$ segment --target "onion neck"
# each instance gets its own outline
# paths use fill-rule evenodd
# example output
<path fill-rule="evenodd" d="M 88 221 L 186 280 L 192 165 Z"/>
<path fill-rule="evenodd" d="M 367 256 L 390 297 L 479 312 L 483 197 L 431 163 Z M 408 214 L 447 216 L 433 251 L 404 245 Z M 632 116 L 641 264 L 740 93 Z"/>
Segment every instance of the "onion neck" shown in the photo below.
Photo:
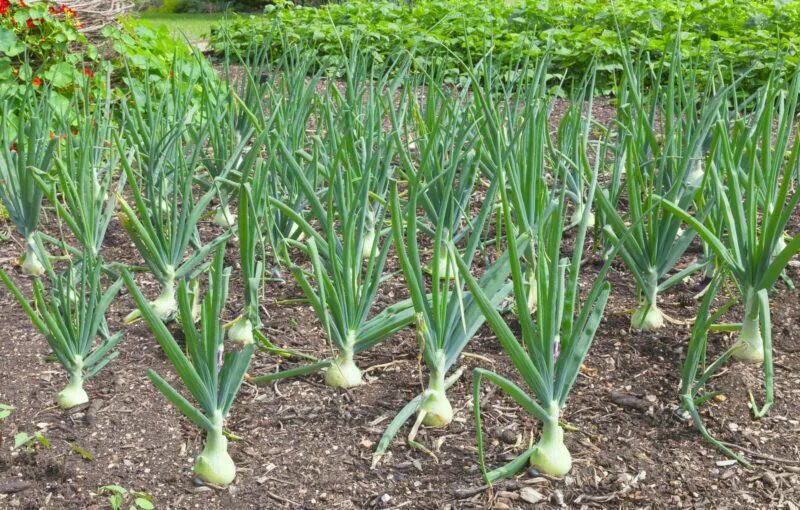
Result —
<path fill-rule="evenodd" d="M 422 423 L 427 426 L 438 428 L 446 427 L 452 422 L 454 414 L 452 406 L 446 394 L 445 387 L 445 355 L 443 351 L 436 352 L 436 365 L 430 375 L 428 386 L 425 395 L 423 403 L 420 407 L 420 412 L 424 411 L 425 415 Z"/>
<path fill-rule="evenodd" d="M 40 276 L 44 274 L 45 269 L 37 253 L 35 242 L 30 235 L 26 240 L 26 250 L 23 256 L 21 267 L 23 274 L 34 276 Z"/>
<path fill-rule="evenodd" d="M 171 279 L 164 284 L 162 292 L 151 304 L 153 310 L 160 319 L 167 320 L 173 317 L 177 310 L 177 303 L 175 295 L 175 290 L 174 279 Z"/>
<path fill-rule="evenodd" d="M 687 177 L 686 181 L 686 185 L 691 188 L 696 188 L 700 186 L 702 182 L 704 175 L 704 162 L 701 158 L 696 164 L 690 171 Z"/>
<path fill-rule="evenodd" d="M 576 207 L 570 220 L 570 225 L 580 225 L 586 208 L 585 204 L 581 203 L 576 206 Z M 595 216 L 591 209 L 588 213 L 587 224 L 587 229 L 592 229 L 595 225 Z"/>
<path fill-rule="evenodd" d="M 374 245 L 376 242 L 376 230 L 374 225 L 366 225 L 366 232 L 363 241 L 361 253 L 363 259 L 368 259 L 371 257 Z"/>
<path fill-rule="evenodd" d="M 57 394 L 56 400 L 59 406 L 64 409 L 68 409 L 79 405 L 87 403 L 89 399 L 87 394 L 83 387 L 83 378 L 82 374 L 83 368 L 83 361 L 81 357 L 77 357 L 74 361 L 73 369 L 70 373 L 70 379 L 68 385 Z"/>
<path fill-rule="evenodd" d="M 649 273 L 649 288 L 647 291 L 647 296 L 641 300 L 639 306 L 634 312 L 631 318 L 631 325 L 633 329 L 644 331 L 649 331 L 662 328 L 664 325 L 664 318 L 663 314 L 657 305 L 657 296 L 658 278 L 655 270 L 651 269 Z"/>
<path fill-rule="evenodd" d="M 445 250 L 442 250 L 438 253 L 434 252 L 434 256 L 425 267 L 425 270 L 432 276 L 437 273 L 438 280 L 454 279 L 457 269 L 455 265 L 450 259 L 449 253 Z M 451 240 L 452 238 L 449 229 L 444 229 L 442 236 L 442 240 Z M 435 266 L 436 272 L 433 271 Z"/>
<path fill-rule="evenodd" d="M 198 279 L 194 279 L 191 283 L 192 309 L 192 319 L 195 323 L 199 322 L 201 316 L 202 310 L 200 295 L 200 287 Z"/>
<path fill-rule="evenodd" d="M 541 436 L 530 458 L 530 464 L 535 467 L 541 472 L 552 476 L 561 477 L 570 471 L 572 464 L 571 454 L 564 443 L 564 432 L 559 423 L 559 408 L 557 402 L 552 402 L 548 411 L 549 419 L 544 422 Z"/>
<path fill-rule="evenodd" d="M 763 340 L 760 328 L 760 321 L 757 296 L 755 291 L 748 289 L 745 293 L 745 314 L 740 333 L 733 355 L 738 360 L 751 363 L 761 363 L 764 359 Z"/>
<path fill-rule="evenodd" d="M 217 208 L 215 212 L 213 220 L 213 224 L 223 228 L 229 228 L 234 226 L 236 222 L 237 217 L 231 210 L 229 204 L 224 204 Z"/>
<path fill-rule="evenodd" d="M 782 232 L 781 232 L 778 237 L 773 249 L 772 256 L 773 258 L 778 256 L 786 247 L 787 245 Z"/>
<path fill-rule="evenodd" d="M 155 300 L 149 303 L 150 307 L 157 317 L 163 321 L 171 320 L 177 314 L 178 306 L 175 294 L 175 283 L 174 270 L 170 267 L 167 273 L 167 276 L 162 284 L 162 292 Z M 125 324 L 133 323 L 141 317 L 141 311 L 137 309 L 128 314 L 124 319 Z"/>
<path fill-rule="evenodd" d="M 242 346 L 249 345 L 254 343 L 253 328 L 252 322 L 244 315 L 237 320 L 235 322 L 228 331 L 228 337 L 230 341 Z"/>
<path fill-rule="evenodd" d="M 536 272 L 534 268 L 530 264 L 526 272 L 526 282 L 528 295 L 527 296 L 527 305 L 530 313 L 534 313 L 536 309 L 538 297 L 537 292 Z"/>
<path fill-rule="evenodd" d="M 251 276 L 245 280 L 245 302 L 242 314 L 231 327 L 228 332 L 228 336 L 230 340 L 242 346 L 249 345 L 254 343 L 254 330 L 260 328 L 261 324 L 259 315 L 258 298 L 258 293 L 260 282 L 260 276 Z M 255 275 L 261 275 L 261 264 L 259 261 L 256 265 Z"/>
<path fill-rule="evenodd" d="M 336 388 L 347 388 L 357 386 L 363 383 L 362 375 L 361 371 L 355 363 L 353 359 L 354 353 L 354 346 L 357 333 L 354 331 L 350 331 L 347 336 L 345 346 L 327 369 L 325 373 L 325 383 L 329 386 Z"/>
<path fill-rule="evenodd" d="M 227 439 L 223 432 L 223 420 L 221 414 L 218 410 L 211 419 L 214 429 L 207 431 L 204 448 L 198 457 L 194 466 L 194 471 L 203 481 L 219 486 L 225 486 L 234 481 L 236 474 L 236 467 L 227 450 Z"/>

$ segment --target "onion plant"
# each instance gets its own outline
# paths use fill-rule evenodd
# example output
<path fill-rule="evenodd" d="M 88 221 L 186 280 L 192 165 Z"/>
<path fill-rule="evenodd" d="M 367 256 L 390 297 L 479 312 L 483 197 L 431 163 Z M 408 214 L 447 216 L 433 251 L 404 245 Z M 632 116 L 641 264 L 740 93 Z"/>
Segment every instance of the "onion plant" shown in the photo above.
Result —
<path fill-rule="evenodd" d="M 648 81 L 651 85 L 646 93 L 644 85 L 646 75 L 642 68 L 634 68 L 629 57 L 624 62 L 624 76 L 621 95 L 625 100 L 617 110 L 617 129 L 621 134 L 618 140 L 625 145 L 614 152 L 624 156 L 627 214 L 616 208 L 613 193 L 598 193 L 598 201 L 605 223 L 605 233 L 613 240 L 621 238 L 631 231 L 619 251 L 623 262 L 635 279 L 639 303 L 630 320 L 633 329 L 650 330 L 664 327 L 664 316 L 658 305 L 658 295 L 702 268 L 702 262 L 693 263 L 678 272 L 672 271 L 696 235 L 694 228 L 682 229 L 680 219 L 671 214 L 655 196 L 660 195 L 687 209 L 693 205 L 703 182 L 704 152 L 721 105 L 728 97 L 726 90 L 716 91 L 711 87 L 701 94 L 696 82 L 697 72 L 681 73 L 679 53 L 676 49 L 669 64 L 663 62 L 660 71 L 651 71 Z M 699 209 L 696 213 L 701 218 L 708 211 Z"/>
<path fill-rule="evenodd" d="M 75 103 L 75 118 L 79 119 L 74 133 L 67 121 L 62 122 L 61 129 L 66 133 L 64 147 L 57 154 L 52 172 L 46 175 L 35 175 L 37 183 L 59 218 L 78 242 L 79 246 L 73 254 L 81 258 L 84 252 L 93 258 L 99 255 L 108 226 L 115 213 L 117 195 L 121 193 L 126 183 L 125 175 L 118 176 L 120 154 L 113 143 L 112 132 L 114 128 L 111 113 L 110 92 L 105 102 L 90 106 L 87 98 Z"/>
<path fill-rule="evenodd" d="M 516 90 L 509 89 L 502 83 L 494 83 L 490 72 L 485 73 L 482 86 L 476 88 L 475 104 L 483 121 L 479 122 L 481 148 L 479 152 L 483 173 L 489 176 L 496 176 L 502 170 L 505 174 L 513 220 L 523 232 L 535 232 L 548 204 L 548 191 L 544 177 L 547 173 L 549 149 L 553 145 L 549 138 L 549 124 L 551 104 L 546 95 L 547 85 L 546 61 L 521 74 L 531 77 Z M 523 250 L 528 293 L 527 310 L 534 311 L 536 304 L 535 262 L 536 258 L 536 236 L 528 238 L 528 243 Z M 503 215 L 498 215 L 497 232 L 502 231 Z"/>
<path fill-rule="evenodd" d="M 230 208 L 230 199 L 238 189 L 237 184 L 241 177 L 241 165 L 247 153 L 252 147 L 252 138 L 257 127 L 252 123 L 260 119 L 246 114 L 239 105 L 239 95 L 231 88 L 221 90 L 213 85 L 217 78 L 204 79 L 201 107 L 208 136 L 208 149 L 201 159 L 210 179 L 201 181 L 205 188 L 216 187 L 220 204 L 215 212 L 213 222 L 220 227 L 233 227 L 236 221 L 236 217 Z M 244 78 L 238 86 L 244 92 L 243 96 L 248 97 L 247 91 L 252 81 Z M 261 109 L 258 102 L 250 106 Z"/>
<path fill-rule="evenodd" d="M 567 226 L 570 228 L 578 225 L 583 218 L 585 187 L 587 176 L 581 174 L 582 165 L 580 160 L 582 152 L 587 150 L 585 146 L 589 143 L 590 129 L 593 125 L 592 113 L 595 84 L 595 73 L 592 71 L 587 73 L 569 97 L 569 103 L 566 111 L 558 126 L 555 143 L 550 143 L 548 147 L 550 155 L 548 162 L 552 165 L 554 173 L 558 176 L 574 206 L 574 210 Z M 587 228 L 594 228 L 595 218 L 594 212 L 589 212 Z"/>
<path fill-rule="evenodd" d="M 697 407 L 712 399 L 717 393 L 706 389 L 707 385 L 722 366 L 726 364 L 736 349 L 735 345 L 729 348 L 712 361 L 708 361 L 708 333 L 721 326 L 714 324 L 736 303 L 736 299 L 730 299 L 717 310 L 711 314 L 711 308 L 728 276 L 724 268 L 714 275 L 705 292 L 693 326 L 691 336 L 681 370 L 680 404 L 689 415 L 703 437 L 725 454 L 749 466 L 746 460 L 731 449 L 730 445 L 725 444 L 713 437 L 704 424 Z M 762 312 L 759 316 L 761 328 L 765 331 L 765 343 L 771 344 L 769 304 L 766 290 L 760 290 L 758 298 L 758 306 L 762 308 Z M 757 408 L 753 402 L 753 409 Z"/>
<path fill-rule="evenodd" d="M 118 217 L 151 272 L 161 286 L 161 295 L 151 303 L 154 313 L 163 320 L 172 319 L 178 310 L 175 294 L 176 282 L 183 279 L 192 279 L 204 269 L 204 261 L 210 252 L 229 237 L 230 233 L 224 233 L 205 245 L 201 242 L 197 225 L 217 191 L 213 187 L 197 199 L 193 196 L 193 176 L 198 167 L 202 142 L 202 138 L 191 143 L 184 152 L 184 143 L 180 141 L 178 151 L 165 164 L 167 169 L 141 174 L 141 185 L 126 157 L 121 162 L 130 186 L 133 206 L 119 196 L 120 210 Z M 124 319 L 127 324 L 141 317 L 141 310 L 134 310 Z M 117 136 L 117 145 L 122 150 L 121 142 Z M 187 249 L 192 246 L 192 253 L 187 256 Z M 141 161 L 137 153 L 136 162 Z"/>
<path fill-rule="evenodd" d="M 415 200 L 424 212 L 424 218 L 419 220 L 419 229 L 432 238 L 441 233 L 446 241 L 458 241 L 469 232 L 470 205 L 479 180 L 480 170 L 477 146 L 480 139 L 476 127 L 478 122 L 469 106 L 472 88 L 464 85 L 457 93 L 445 87 L 435 74 L 422 81 L 421 85 L 426 91 L 422 104 L 417 98 L 417 87 L 408 87 L 401 107 L 391 109 L 391 115 L 403 173 L 408 180 L 416 179 L 418 173 L 423 183 L 415 189 L 419 195 Z M 447 257 L 431 259 L 425 270 L 432 274 L 434 264 L 439 266 L 436 273 L 439 277 L 453 276 L 455 272 L 446 270 Z M 409 122 L 405 122 L 401 112 L 406 112 Z M 441 228 L 442 232 L 436 232 L 433 228 Z"/>
<path fill-rule="evenodd" d="M 298 226 L 307 237 L 303 242 L 287 241 L 289 245 L 304 251 L 311 263 L 312 271 L 308 273 L 295 263 L 290 266 L 292 273 L 323 324 L 330 344 L 335 349 L 331 359 L 313 364 L 300 374 L 325 367 L 325 383 L 333 387 L 352 387 L 362 383 L 362 374 L 354 360 L 355 355 L 374 346 L 411 322 L 415 312 L 409 301 L 396 304 L 370 318 L 379 287 L 384 278 L 383 271 L 391 244 L 387 231 L 381 228 L 386 214 L 386 199 L 392 154 L 389 143 L 379 142 L 374 155 L 367 140 L 347 140 L 350 135 L 358 136 L 356 131 L 346 131 L 344 146 L 329 157 L 325 156 L 328 186 L 324 193 L 324 204 L 297 164 L 294 168 L 298 182 L 302 182 L 312 212 L 319 226 L 319 231 L 307 220 L 293 213 L 289 204 L 276 203 Z M 351 152 L 347 145 L 353 146 L 363 142 L 361 158 Z M 271 380 L 282 375 L 273 374 L 253 379 L 257 382 Z M 352 167 L 355 163 L 363 163 L 358 172 Z M 298 374 L 295 368 L 284 375 Z"/>
<path fill-rule="evenodd" d="M 375 451 L 373 465 L 377 464 L 404 423 L 416 412 L 417 417 L 408 438 L 409 445 L 428 451 L 414 439 L 420 426 L 445 427 L 451 423 L 455 413 L 445 391 L 462 375 L 460 370 L 449 376 L 448 372 L 458 360 L 463 350 L 484 322 L 484 315 L 470 292 L 466 292 L 462 281 L 454 275 L 452 283 L 450 274 L 456 271 L 448 247 L 453 242 L 444 236 L 446 216 L 440 214 L 432 249 L 434 260 L 446 260 L 445 264 L 431 264 L 431 295 L 426 294 L 427 283 L 420 254 L 416 213 L 419 181 L 415 179 L 409 183 L 408 198 L 404 215 L 396 184 L 393 188 L 391 206 L 393 236 L 398 256 L 411 296 L 416 317 L 416 331 L 421 357 L 429 371 L 427 387 L 424 392 L 413 399 L 400 411 L 387 428 Z M 504 254 L 486 269 L 478 284 L 494 307 L 500 306 L 511 291 L 511 284 L 506 281 L 509 270 L 508 255 Z M 469 267 L 477 249 L 486 220 L 494 206 L 494 195 L 498 182 L 494 178 L 478 216 L 469 223 L 472 230 L 465 240 L 464 263 Z"/>
<path fill-rule="evenodd" d="M 66 409 L 87 403 L 89 398 L 83 386 L 85 382 L 95 375 L 118 355 L 113 349 L 123 338 L 123 332 L 106 336 L 101 330 L 105 325 L 105 313 L 122 285 L 122 280 L 118 280 L 102 292 L 102 261 L 87 254 L 79 265 L 54 278 L 51 288 L 47 291 L 39 278 L 33 282 L 34 307 L 6 273 L 0 270 L 0 278 L 17 300 L 36 328 L 45 338 L 56 359 L 69 374 L 69 383 L 56 397 L 57 404 Z"/>
<path fill-rule="evenodd" d="M 185 279 L 181 281 L 178 288 L 178 298 L 181 310 L 181 329 L 185 336 L 186 354 L 156 312 L 137 287 L 127 269 L 122 268 L 122 277 L 148 325 L 162 349 L 172 364 L 181 381 L 198 406 L 193 405 L 172 386 L 152 369 L 148 371 L 148 376 L 157 389 L 183 414 L 206 433 L 205 446 L 195 462 L 194 471 L 202 480 L 220 486 L 227 485 L 235 479 L 236 471 L 235 465 L 227 450 L 227 440 L 224 430 L 224 423 L 245 376 L 255 349 L 252 344 L 237 350 L 225 350 L 223 326 L 219 320 L 227 299 L 230 268 L 224 268 L 224 246 L 218 246 L 208 277 L 208 287 L 202 302 L 199 331 L 192 318 L 193 295 Z"/>
<path fill-rule="evenodd" d="M 151 175 L 154 180 L 162 179 L 161 174 L 168 174 L 171 170 L 171 161 L 178 157 L 181 139 L 192 137 L 200 120 L 200 113 L 193 103 L 193 89 L 197 78 L 184 84 L 172 79 L 164 94 L 146 80 L 142 82 L 130 77 L 125 78 L 131 84 L 129 88 L 131 96 L 130 101 L 120 101 L 121 124 L 121 137 L 136 153 L 136 170 L 143 175 Z M 159 205 L 167 199 L 159 196 Z M 171 68 L 172 73 L 178 71 Z M 165 194 L 169 189 L 163 189 Z"/>
<path fill-rule="evenodd" d="M 37 95 L 29 88 L 21 98 L 4 101 L 0 106 L 0 113 L 3 120 L 0 124 L 0 199 L 16 229 L 25 239 L 26 250 L 21 259 L 21 270 L 26 274 L 40 276 L 45 270 L 40 257 L 45 255 L 38 252 L 37 243 L 35 239 L 42 203 L 43 194 L 36 182 L 35 176 L 36 172 L 47 173 L 51 166 L 58 139 L 51 130 L 56 118 L 49 104 L 49 97 L 47 93 Z"/>
<path fill-rule="evenodd" d="M 729 125 L 733 127 L 731 144 L 735 148 L 735 156 L 739 162 L 739 174 L 744 187 L 748 179 L 747 171 L 751 168 L 756 170 L 756 183 L 761 188 L 758 197 L 764 203 L 759 207 L 771 209 L 775 206 L 769 202 L 773 194 L 770 190 L 775 184 L 770 171 L 765 172 L 760 170 L 776 163 L 775 158 L 787 160 L 791 157 L 792 136 L 796 128 L 796 117 L 792 112 L 797 112 L 800 93 L 800 81 L 797 77 L 782 84 L 774 76 L 765 90 L 750 96 L 749 100 L 735 108 L 728 109 L 729 117 Z M 786 244 L 784 233 L 780 233 L 774 248 L 773 257 L 785 248 Z M 762 150 L 767 141 L 765 129 L 767 125 L 773 126 L 771 151 Z M 794 284 L 783 271 L 781 277 L 790 289 L 794 290 Z M 788 178 L 794 181 L 798 172 L 796 167 Z M 789 189 L 796 189 L 796 182 L 792 182 Z"/>
<path fill-rule="evenodd" d="M 264 78 L 265 110 L 268 116 L 264 123 L 275 136 L 266 141 L 268 153 L 275 154 L 268 166 L 270 177 L 267 182 L 270 199 L 290 206 L 289 214 L 279 207 L 268 207 L 268 221 L 264 227 L 266 236 L 278 262 L 286 267 L 290 265 L 288 254 L 285 250 L 285 239 L 301 239 L 304 234 L 292 219 L 295 214 L 304 214 L 308 204 L 302 181 L 297 180 L 298 170 L 316 188 L 322 169 L 309 151 L 312 136 L 309 131 L 310 120 L 318 115 L 321 102 L 318 95 L 320 72 L 314 72 L 312 58 L 290 51 L 283 54 L 275 65 L 261 67 Z"/>
<path fill-rule="evenodd" d="M 384 132 L 383 123 L 388 105 L 382 96 L 394 97 L 394 88 L 385 82 L 388 75 L 379 68 L 366 68 L 361 59 L 357 58 L 348 64 L 343 93 L 334 85 L 329 86 L 325 99 L 320 106 L 319 119 L 320 129 L 325 134 L 315 138 L 314 152 L 315 163 L 326 169 L 322 175 L 326 180 L 331 192 L 355 196 L 356 189 L 366 185 L 368 189 L 365 201 L 347 199 L 347 203 L 334 204 L 348 208 L 343 210 L 334 210 L 335 214 L 342 215 L 363 206 L 365 215 L 363 243 L 361 253 L 367 259 L 380 233 L 375 232 L 383 227 L 376 214 L 381 205 L 372 202 L 385 202 L 388 181 L 394 170 L 395 147 L 391 135 Z M 312 217 L 323 223 L 328 223 L 325 219 L 312 210 Z M 335 172 L 347 173 L 347 179 L 341 182 Z M 332 210 L 328 209 L 324 214 L 330 218 Z M 313 209 L 313 197 L 307 197 Z"/>
<path fill-rule="evenodd" d="M 244 289 L 244 307 L 240 316 L 229 325 L 228 337 L 231 341 L 245 345 L 252 344 L 254 340 L 253 332 L 261 327 L 259 308 L 259 293 L 262 281 L 265 257 L 265 240 L 262 234 L 268 209 L 268 181 L 271 176 L 267 169 L 267 163 L 261 159 L 254 157 L 256 150 L 246 156 L 243 167 L 247 168 L 242 173 L 242 179 L 239 186 L 237 231 L 239 239 L 240 265 Z M 252 172 L 248 169 L 252 167 Z"/>
<path fill-rule="evenodd" d="M 527 233 L 538 238 L 539 256 L 535 265 L 536 277 L 537 306 L 534 316 L 525 312 L 527 299 L 526 285 L 528 281 L 520 259 L 525 248 L 518 240 L 521 228 L 515 224 L 504 171 L 499 169 L 500 189 L 514 292 L 518 310 L 521 339 L 517 339 L 512 329 L 496 309 L 496 304 L 471 274 L 468 261 L 455 257 L 459 272 L 479 307 L 527 387 L 527 391 L 512 381 L 494 372 L 480 368 L 474 370 L 473 401 L 477 431 L 479 460 L 482 471 L 487 482 L 510 476 L 523 467 L 527 460 L 541 472 L 554 476 L 562 476 L 570 470 L 572 462 L 570 453 L 564 442 L 564 432 L 559 420 L 564 406 L 601 321 L 611 286 L 604 280 L 608 266 L 597 276 L 582 304 L 578 285 L 586 231 L 590 218 L 590 209 L 596 185 L 596 169 L 588 191 L 571 258 L 562 257 L 563 226 L 568 223 L 565 202 L 566 190 L 562 188 L 554 204 L 549 204 L 535 231 Z M 486 470 L 481 420 L 480 383 L 485 379 L 493 383 L 510 396 L 531 415 L 542 422 L 542 433 L 539 442 L 507 465 L 490 472 Z M 582 167 L 589 167 L 584 152 Z"/>
<path fill-rule="evenodd" d="M 768 396 L 764 408 L 755 414 L 761 415 L 770 407 L 772 382 L 771 352 L 767 349 L 761 318 L 763 306 L 760 301 L 765 295 L 761 291 L 770 289 L 794 255 L 800 252 L 800 236 L 795 236 L 779 250 L 784 231 L 800 200 L 800 193 L 792 188 L 792 175 L 800 165 L 800 143 L 795 138 L 788 159 L 780 149 L 790 140 L 795 111 L 782 108 L 783 98 L 800 92 L 800 75 L 787 84 L 770 83 L 759 92 L 762 96 L 759 112 L 748 121 L 743 119 L 735 124 L 730 131 L 723 121 L 717 123 L 712 142 L 713 159 L 709 168 L 709 186 L 715 187 L 723 225 L 721 237 L 711 228 L 685 210 L 680 204 L 666 198 L 660 198 L 660 202 L 678 219 L 697 231 L 735 280 L 743 299 L 744 315 L 734 357 L 744 361 L 759 363 L 764 362 Z M 775 143 L 774 122 L 779 111 L 777 138 Z"/>

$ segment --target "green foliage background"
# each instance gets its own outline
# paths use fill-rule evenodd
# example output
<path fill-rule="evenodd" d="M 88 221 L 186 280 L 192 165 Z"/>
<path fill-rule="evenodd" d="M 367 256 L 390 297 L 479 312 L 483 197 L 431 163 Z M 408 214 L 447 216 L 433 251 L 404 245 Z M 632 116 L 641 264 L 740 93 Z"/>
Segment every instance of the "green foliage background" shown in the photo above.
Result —
<path fill-rule="evenodd" d="M 452 76 L 458 75 L 463 63 L 475 62 L 491 51 L 494 64 L 503 71 L 513 70 L 520 58 L 542 56 L 549 48 L 556 79 L 568 72 L 581 73 L 596 59 L 601 73 L 601 86 L 608 87 L 614 74 L 621 69 L 620 57 L 624 49 L 619 35 L 633 51 L 646 50 L 657 54 L 670 48 L 679 32 L 683 60 L 705 62 L 715 57 L 729 63 L 739 71 L 753 67 L 753 77 L 762 78 L 780 57 L 788 62 L 787 69 L 795 67 L 800 36 L 800 1 L 784 2 L 780 0 L 697 0 L 684 2 L 672 0 L 523 0 L 502 2 L 479 0 L 423 0 L 409 5 L 385 0 L 353 0 L 317 8 L 299 6 L 281 0 L 267 8 L 265 15 L 238 18 L 228 25 L 228 31 L 216 29 L 211 36 L 215 48 L 221 49 L 227 36 L 243 51 L 254 43 L 267 44 L 280 53 L 288 46 L 308 48 L 318 55 L 323 66 L 338 68 L 352 46 L 380 61 L 402 52 L 411 52 L 420 64 L 440 61 Z"/>

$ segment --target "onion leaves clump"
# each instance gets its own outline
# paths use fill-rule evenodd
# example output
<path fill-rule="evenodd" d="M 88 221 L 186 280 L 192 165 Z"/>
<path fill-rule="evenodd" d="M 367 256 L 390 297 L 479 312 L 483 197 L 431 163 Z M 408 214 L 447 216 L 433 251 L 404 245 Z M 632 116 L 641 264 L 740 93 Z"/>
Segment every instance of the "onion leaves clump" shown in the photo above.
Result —
<path fill-rule="evenodd" d="M 189 393 L 199 405 L 199 409 L 192 404 L 152 369 L 148 371 L 148 376 L 161 393 L 192 422 L 206 432 L 205 445 L 194 466 L 195 473 L 204 481 L 221 486 L 229 484 L 235 479 L 236 471 L 235 465 L 227 450 L 227 439 L 222 427 L 242 383 L 255 349 L 254 345 L 247 345 L 237 350 L 226 350 L 222 325 L 219 319 L 227 299 L 230 268 L 224 268 L 224 249 L 221 245 L 217 250 L 208 278 L 208 288 L 201 304 L 200 329 L 195 325 L 191 311 L 193 297 L 185 279 L 180 282 L 177 293 L 181 311 L 180 321 L 186 344 L 186 354 L 182 349 L 161 319 L 136 286 L 128 269 L 122 269 L 122 276 L 143 317 Z"/>
<path fill-rule="evenodd" d="M 520 260 L 523 247 L 519 242 L 503 169 L 499 169 L 500 193 L 506 227 L 510 267 L 522 338 L 517 339 L 512 330 L 496 309 L 495 305 L 471 274 L 468 263 L 460 257 L 455 258 L 456 265 L 489 324 L 534 398 L 514 382 L 494 372 L 480 368 L 474 370 L 473 399 L 475 420 L 477 426 L 479 462 L 487 483 L 510 476 L 522 468 L 526 459 L 541 472 L 554 476 L 563 476 L 570 470 L 572 462 L 570 453 L 564 442 L 564 432 L 559 420 L 567 398 L 600 323 L 610 291 L 610 286 L 604 279 L 609 263 L 595 281 L 582 305 L 580 301 L 578 282 L 586 230 L 590 219 L 590 208 L 596 187 L 597 171 L 595 167 L 574 246 L 572 257 L 568 259 L 561 256 L 563 227 L 567 223 L 565 189 L 560 190 L 557 200 L 546 209 L 536 231 L 525 233 L 536 237 L 540 252 L 535 266 L 536 276 L 537 307 L 532 317 L 527 308 L 526 276 Z M 490 472 L 486 468 L 481 419 L 480 384 L 484 379 L 492 382 L 510 396 L 524 409 L 543 423 L 539 442 L 507 465 Z M 580 160 L 585 172 L 589 167 L 584 151 Z"/>
<path fill-rule="evenodd" d="M 77 267 L 70 266 L 62 275 L 53 276 L 52 287 L 48 292 L 38 277 L 33 283 L 35 308 L 31 305 L 8 275 L 0 269 L 0 278 L 14 296 L 39 332 L 44 335 L 56 359 L 69 374 L 69 383 L 56 397 L 57 403 L 63 408 L 68 409 L 88 402 L 89 398 L 83 386 L 85 381 L 94 376 L 118 354 L 113 350 L 123 337 L 122 331 L 112 336 L 105 334 L 105 313 L 122 285 L 122 280 L 118 280 L 102 292 L 102 262 L 95 257 L 85 257 Z"/>

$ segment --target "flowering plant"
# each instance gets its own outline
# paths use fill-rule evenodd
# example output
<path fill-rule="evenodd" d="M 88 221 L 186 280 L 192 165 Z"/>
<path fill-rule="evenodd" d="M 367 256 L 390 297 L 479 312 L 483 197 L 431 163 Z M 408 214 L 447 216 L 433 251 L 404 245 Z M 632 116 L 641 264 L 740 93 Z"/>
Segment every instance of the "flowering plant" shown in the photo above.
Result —
<path fill-rule="evenodd" d="M 38 87 L 46 86 L 67 97 L 76 84 L 95 76 L 90 66 L 97 58 L 96 49 L 88 44 L 85 37 L 79 32 L 81 25 L 79 14 L 67 6 L 49 1 L 15 0 L 0 0 L 0 88 L 17 96 L 26 86 Z"/>

